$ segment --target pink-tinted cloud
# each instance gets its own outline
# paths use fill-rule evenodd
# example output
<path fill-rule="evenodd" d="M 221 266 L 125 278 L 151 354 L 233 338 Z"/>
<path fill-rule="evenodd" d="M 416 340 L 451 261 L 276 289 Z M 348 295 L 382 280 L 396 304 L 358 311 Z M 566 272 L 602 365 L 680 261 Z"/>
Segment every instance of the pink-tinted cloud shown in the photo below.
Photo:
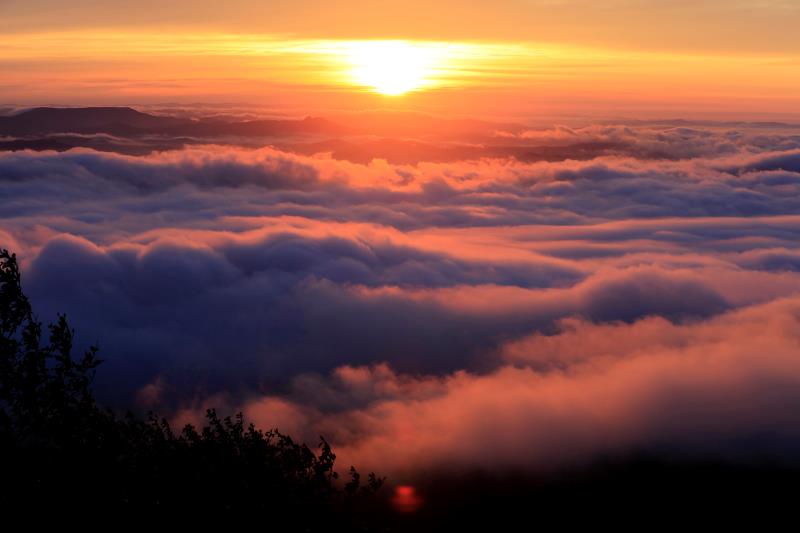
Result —
<path fill-rule="evenodd" d="M 798 410 L 800 403 L 800 299 L 792 298 L 741 310 L 697 323 L 676 325 L 660 318 L 649 318 L 630 324 L 617 323 L 600 325 L 581 321 L 563 321 L 558 334 L 547 336 L 537 334 L 508 343 L 500 351 L 507 364 L 488 374 L 460 372 L 438 378 L 397 375 L 383 365 L 367 368 L 342 367 L 327 379 L 305 377 L 296 380 L 294 393 L 309 425 L 333 438 L 344 461 L 387 468 L 400 477 L 438 469 L 483 468 L 525 468 L 546 469 L 611 455 L 643 450 L 692 455 L 721 454 L 730 458 L 775 454 L 789 458 L 800 437 Z M 262 399 L 246 405 L 250 415 L 267 424 L 278 421 Z M 340 409 L 332 414 L 324 411 L 332 405 Z"/>

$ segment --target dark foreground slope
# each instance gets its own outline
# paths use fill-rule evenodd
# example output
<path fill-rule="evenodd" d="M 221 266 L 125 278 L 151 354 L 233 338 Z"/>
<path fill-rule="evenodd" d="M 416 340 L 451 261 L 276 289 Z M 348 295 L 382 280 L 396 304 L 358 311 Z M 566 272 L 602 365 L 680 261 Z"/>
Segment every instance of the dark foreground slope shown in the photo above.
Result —
<path fill-rule="evenodd" d="M 360 529 L 358 512 L 380 487 L 382 480 L 371 474 L 362 485 L 359 474 L 351 469 L 349 479 L 338 484 L 334 464 L 335 456 L 324 438 L 316 450 L 275 431 L 262 431 L 245 424 L 241 415 L 222 419 L 211 409 L 203 428 L 186 427 L 176 433 L 167 421 L 153 416 L 146 420 L 133 415 L 119 416 L 95 403 L 90 387 L 93 374 L 101 362 L 93 348 L 76 359 L 71 353 L 73 334 L 63 316 L 44 333 L 20 287 L 20 276 L 14 256 L 0 251 L 0 454 L 2 515 L 35 518 L 45 512 L 67 520 L 90 521 L 104 516 L 195 517 L 207 510 L 267 515 L 272 523 L 302 530 L 322 530 L 332 520 Z"/>

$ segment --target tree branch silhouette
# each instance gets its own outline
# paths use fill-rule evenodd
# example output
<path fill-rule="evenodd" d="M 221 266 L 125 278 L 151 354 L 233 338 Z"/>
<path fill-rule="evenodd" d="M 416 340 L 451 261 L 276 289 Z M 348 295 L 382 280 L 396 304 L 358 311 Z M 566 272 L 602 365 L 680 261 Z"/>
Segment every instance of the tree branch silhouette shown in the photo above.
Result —
<path fill-rule="evenodd" d="M 177 432 L 166 419 L 151 413 L 146 419 L 129 412 L 122 416 L 98 404 L 90 388 L 101 361 L 94 345 L 78 357 L 72 356 L 75 335 L 64 314 L 44 329 L 22 289 L 21 275 L 15 254 L 0 249 L 0 438 L 4 500 L 21 506 L 46 504 L 67 509 L 88 501 L 108 512 L 134 509 L 166 516 L 195 512 L 207 506 L 228 510 L 269 511 L 271 520 L 307 530 L 321 529 L 333 517 L 357 521 L 360 505 L 379 490 L 384 479 L 370 473 L 368 484 L 361 486 L 358 471 L 350 469 L 351 480 L 341 487 L 334 466 L 336 455 L 322 436 L 316 451 L 275 430 L 264 431 L 245 421 L 243 414 L 221 417 L 210 408 L 201 429 L 188 425 Z"/>

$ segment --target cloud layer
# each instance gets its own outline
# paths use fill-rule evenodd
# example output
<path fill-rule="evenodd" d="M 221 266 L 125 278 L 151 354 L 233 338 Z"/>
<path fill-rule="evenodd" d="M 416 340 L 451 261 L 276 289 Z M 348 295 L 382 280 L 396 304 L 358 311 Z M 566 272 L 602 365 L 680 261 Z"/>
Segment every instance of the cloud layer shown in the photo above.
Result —
<path fill-rule="evenodd" d="M 592 159 L 537 162 L 485 158 L 447 163 L 390 164 L 381 160 L 358 164 L 326 157 L 294 155 L 276 150 L 204 146 L 137 157 L 83 150 L 0 154 L 0 245 L 16 249 L 24 263 L 24 284 L 44 320 L 67 311 L 82 343 L 98 342 L 107 360 L 96 387 L 108 401 L 164 410 L 185 421 L 208 403 L 243 409 L 256 420 L 307 436 L 324 431 L 348 460 L 386 465 L 400 473 L 430 466 L 540 466 L 640 448 L 697 453 L 767 453 L 788 456 L 797 439 L 800 368 L 800 142 L 794 132 L 707 127 L 594 126 L 512 134 L 549 143 L 604 142 L 627 147 Z"/>

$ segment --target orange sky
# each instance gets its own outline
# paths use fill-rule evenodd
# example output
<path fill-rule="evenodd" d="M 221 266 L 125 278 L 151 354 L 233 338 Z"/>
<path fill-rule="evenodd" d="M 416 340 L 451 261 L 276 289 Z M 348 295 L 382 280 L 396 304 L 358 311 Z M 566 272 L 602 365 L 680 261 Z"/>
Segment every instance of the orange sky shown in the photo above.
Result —
<path fill-rule="evenodd" d="M 800 6 L 791 0 L 747 2 L 741 0 L 668 3 L 622 0 L 601 3 L 573 0 L 483 1 L 441 2 L 373 2 L 365 7 L 357 2 L 282 1 L 266 3 L 235 0 L 220 8 L 216 2 L 137 2 L 122 6 L 90 1 L 75 5 L 61 1 L 0 2 L 0 72 L 0 103 L 126 104 L 168 102 L 243 102 L 296 113 L 377 107 L 422 110 L 446 114 L 498 115 L 530 118 L 557 116 L 757 118 L 791 119 L 800 115 L 800 41 L 793 36 L 800 18 Z"/>

